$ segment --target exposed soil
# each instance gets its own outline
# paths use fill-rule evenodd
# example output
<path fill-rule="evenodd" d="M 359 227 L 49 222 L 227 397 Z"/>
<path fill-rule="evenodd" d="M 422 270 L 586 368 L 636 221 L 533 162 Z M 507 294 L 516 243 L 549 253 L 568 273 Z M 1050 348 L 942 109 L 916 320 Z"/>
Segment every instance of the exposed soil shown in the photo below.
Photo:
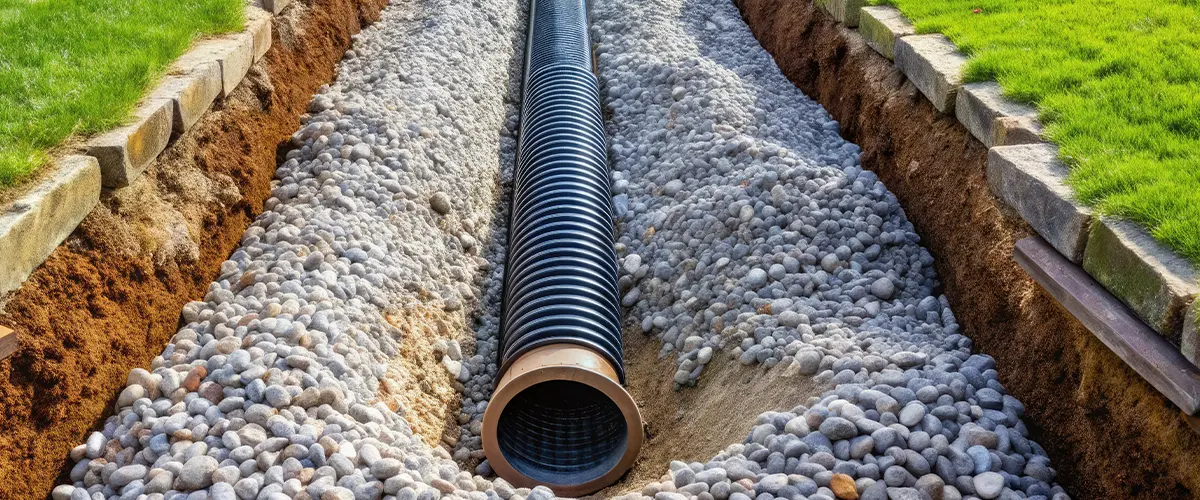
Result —
<path fill-rule="evenodd" d="M 1161 396 L 1061 307 L 1020 269 L 1011 256 L 1015 241 L 1032 233 L 1017 216 L 1006 211 L 990 194 L 985 178 L 986 150 L 951 116 L 940 114 L 890 62 L 870 49 L 855 32 L 839 26 L 807 0 L 736 0 L 743 15 L 761 44 L 771 53 L 784 73 L 802 90 L 820 102 L 840 122 L 843 136 L 863 147 L 863 166 L 877 173 L 899 200 L 932 254 L 957 318 L 980 352 L 997 357 L 1002 382 L 1028 409 L 1025 421 L 1035 439 L 1048 450 L 1060 482 L 1076 498 L 1191 498 L 1200 493 L 1200 437 L 1189 428 L 1178 409 Z"/>
<path fill-rule="evenodd" d="M 444 367 L 441 360 L 445 353 L 435 348 L 440 339 L 454 339 L 462 343 L 463 352 L 474 352 L 473 333 L 467 325 L 466 314 L 446 312 L 439 301 L 435 305 L 413 304 L 392 312 L 387 317 L 389 323 L 404 331 L 399 354 L 392 359 L 387 375 L 382 379 L 379 396 L 392 411 L 400 412 L 412 428 L 413 432 L 432 447 L 441 446 L 451 452 L 460 434 L 459 415 L 462 404 L 462 386 Z"/>
<path fill-rule="evenodd" d="M 704 463 L 733 443 L 740 443 L 745 439 L 756 417 L 766 411 L 788 411 L 831 388 L 805 376 L 785 376 L 782 365 L 769 370 L 759 365 L 745 366 L 721 353 L 707 365 L 697 386 L 675 391 L 673 377 L 676 367 L 674 362 L 657 358 L 662 343 L 654 337 L 643 334 L 636 325 L 626 329 L 623 336 L 626 371 L 626 387 L 637 403 L 647 432 L 647 438 L 633 467 L 619 482 L 587 498 L 600 499 L 638 490 L 647 483 L 657 481 L 667 472 L 671 460 Z"/>
<path fill-rule="evenodd" d="M 313 92 L 332 78 L 335 65 L 363 25 L 376 19 L 387 0 L 306 0 L 295 3 L 275 20 L 273 48 L 229 98 L 221 102 L 190 131 L 181 136 L 131 188 L 103 194 L 100 205 L 7 302 L 0 323 L 17 331 L 21 348 L 0 365 L 0 483 L 0 499 L 45 498 L 68 461 L 68 451 L 104 422 L 131 367 L 146 367 L 177 328 L 181 307 L 188 301 L 202 298 L 218 270 L 268 196 L 279 150 L 298 127 Z"/>

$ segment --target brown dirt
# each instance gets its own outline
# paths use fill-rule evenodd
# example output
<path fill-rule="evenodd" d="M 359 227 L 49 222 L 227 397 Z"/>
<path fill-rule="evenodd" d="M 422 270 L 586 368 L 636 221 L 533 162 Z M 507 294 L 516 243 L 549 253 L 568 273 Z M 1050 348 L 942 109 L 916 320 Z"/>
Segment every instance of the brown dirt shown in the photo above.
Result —
<path fill-rule="evenodd" d="M 659 481 L 672 460 L 705 462 L 731 444 L 743 442 L 757 416 L 766 411 L 787 411 L 828 389 L 826 385 L 815 383 L 811 377 L 797 376 L 785 377 L 780 366 L 768 371 L 758 365 L 748 367 L 720 353 L 707 365 L 698 386 L 675 391 L 673 377 L 676 368 L 673 361 L 658 359 L 661 343 L 655 338 L 641 333 L 639 328 L 627 328 L 623 336 L 627 388 L 637 403 L 647 430 L 647 438 L 633 467 L 617 483 L 587 498 L 602 499 L 639 489 L 649 482 Z M 764 376 L 773 378 L 778 382 L 771 384 L 760 384 Z"/>
<path fill-rule="evenodd" d="M 743 15 L 763 47 L 773 54 L 782 71 L 802 90 L 822 104 L 841 123 L 843 136 L 863 147 L 862 164 L 878 174 L 898 199 L 934 257 L 947 294 L 965 331 L 976 343 L 977 350 L 997 357 L 1002 383 L 1028 407 L 1026 422 L 1036 440 L 1050 452 L 1060 482 L 1076 498 L 1190 498 L 1200 495 L 1200 436 L 1190 430 L 1177 409 L 1139 377 L 1031 280 L 1011 258 L 1014 241 L 1031 234 L 1026 226 L 991 197 L 985 178 L 986 151 L 954 118 L 937 113 L 928 102 L 887 60 L 865 45 L 855 32 L 840 27 L 806 0 L 736 0 Z"/>
<path fill-rule="evenodd" d="M 103 423 L 130 368 L 148 365 L 177 327 L 181 308 L 187 301 L 201 298 L 254 216 L 262 210 L 277 163 L 277 153 L 297 127 L 313 92 L 333 77 L 333 69 L 357 32 L 381 12 L 386 0 L 308 0 L 296 3 L 275 21 L 274 46 L 243 84 L 165 152 L 130 189 L 103 193 L 100 205 L 7 302 L 0 323 L 18 332 L 20 349 L 0 366 L 0 499 L 45 498 L 68 461 L 68 451 Z"/>
<path fill-rule="evenodd" d="M 394 411 L 403 415 L 415 434 L 420 436 L 431 447 L 441 446 L 451 453 L 461 432 L 458 418 L 462 403 L 461 385 L 444 367 L 441 361 L 444 353 L 436 349 L 437 341 L 445 339 L 459 340 L 464 353 L 474 352 L 474 334 L 467 324 L 467 315 L 461 312 L 447 313 L 441 303 L 433 305 L 413 304 L 388 314 L 387 321 L 404 332 L 399 353 L 391 362 L 386 377 L 382 380 L 379 396 Z"/>

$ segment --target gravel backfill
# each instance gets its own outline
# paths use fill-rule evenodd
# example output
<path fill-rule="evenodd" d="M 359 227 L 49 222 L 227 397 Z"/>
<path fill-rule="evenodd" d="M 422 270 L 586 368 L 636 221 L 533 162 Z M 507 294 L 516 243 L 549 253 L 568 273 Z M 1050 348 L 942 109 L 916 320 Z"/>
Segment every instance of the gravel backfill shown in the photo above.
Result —
<path fill-rule="evenodd" d="M 939 296 L 930 254 L 922 248 L 896 199 L 873 174 L 860 168 L 858 147 L 839 138 L 837 122 L 787 80 L 747 29 L 734 5 L 716 0 L 662 0 L 634 3 L 599 1 L 593 13 L 599 72 L 611 111 L 610 134 L 625 306 L 642 331 L 663 340 L 662 357 L 674 356 L 676 385 L 692 386 L 715 356 L 726 353 L 747 365 L 764 365 L 762 383 L 786 388 L 788 374 L 812 375 L 836 388 L 790 411 L 760 415 L 744 444 L 734 444 L 705 464 L 674 462 L 663 481 L 645 486 L 638 494 L 660 498 L 711 496 L 715 498 L 1011 498 L 1064 496 L 1043 449 L 1027 438 L 1021 402 L 1006 394 L 990 357 L 971 354 L 971 340 L 961 335 L 945 296 Z"/>
<path fill-rule="evenodd" d="M 462 471 L 442 446 L 432 446 L 412 429 L 442 426 L 416 417 L 413 406 L 402 405 L 469 379 L 471 364 L 451 332 L 442 332 L 441 363 L 414 374 L 393 363 L 414 333 L 393 325 L 414 323 L 400 318 L 416 310 L 441 325 L 471 313 L 491 265 L 482 256 L 496 224 L 501 156 L 511 156 L 516 112 L 512 75 L 519 70 L 519 34 L 524 26 L 518 1 L 467 3 L 436 0 L 391 4 L 380 21 L 358 35 L 340 66 L 336 81 L 312 100 L 308 122 L 292 137 L 295 148 L 279 168 L 272 197 L 203 299 L 183 308 L 184 325 L 148 370 L 135 369 L 117 400 L 117 414 L 72 453 L 71 484 L 55 488 L 54 498 L 381 498 L 436 498 L 455 491 L 464 498 L 510 497 L 510 490 Z M 397 376 L 413 382 L 403 387 L 388 387 Z M 488 355 L 488 344 L 480 343 L 477 356 Z"/>
<path fill-rule="evenodd" d="M 394 4 L 346 55 L 336 83 L 313 99 L 311 120 L 292 138 L 298 147 L 280 168 L 274 196 L 204 300 L 184 308 L 184 326 L 149 370 L 134 370 L 117 402 L 119 413 L 73 452 L 72 484 L 55 489 L 55 498 L 534 498 L 551 498 L 549 489 L 516 489 L 491 475 L 485 460 L 472 471 L 462 466 L 479 458 L 479 422 L 494 382 L 505 209 L 504 184 L 511 161 L 517 110 L 512 105 L 523 21 L 517 1 L 468 5 L 431 0 L 415 5 Z M 811 375 L 835 387 L 804 406 L 758 416 L 744 443 L 732 445 L 706 463 L 672 462 L 663 478 L 629 495 L 672 498 L 1063 498 L 1043 449 L 1026 437 L 1020 402 L 1005 393 L 989 356 L 973 355 L 937 285 L 931 260 L 892 194 L 858 164 L 858 148 L 837 136 L 837 123 L 783 77 L 728 3 L 715 0 L 660 0 L 634 3 L 599 1 L 592 12 L 599 70 L 608 108 L 622 293 L 630 322 L 662 341 L 661 357 L 677 366 L 674 383 L 688 391 L 716 355 L 763 367 L 761 383 L 785 386 L 793 375 Z M 447 331 L 433 348 L 463 399 L 457 436 L 441 440 L 455 455 L 413 433 L 430 425 L 404 405 L 407 387 L 388 388 L 406 332 L 391 318 L 411 308 L 432 306 L 445 315 L 474 318 L 474 353 Z"/>

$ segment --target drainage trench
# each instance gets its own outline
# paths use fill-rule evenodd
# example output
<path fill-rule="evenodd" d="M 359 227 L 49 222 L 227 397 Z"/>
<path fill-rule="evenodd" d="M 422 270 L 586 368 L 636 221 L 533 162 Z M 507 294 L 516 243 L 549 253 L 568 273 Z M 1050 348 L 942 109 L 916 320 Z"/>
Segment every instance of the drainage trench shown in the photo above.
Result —
<path fill-rule="evenodd" d="M 272 199 L 202 298 L 183 308 L 184 325 L 148 369 L 134 370 L 115 401 L 116 413 L 71 451 L 73 466 L 54 497 L 183 498 L 201 491 L 214 498 L 545 498 L 586 493 L 618 480 L 599 496 L 715 498 L 1065 497 L 1043 449 L 1027 436 L 1021 402 L 1006 393 L 990 357 L 975 354 L 940 289 L 932 261 L 894 195 L 859 163 L 859 149 L 841 138 L 834 119 L 783 77 L 727 0 L 535 0 L 527 9 L 520 0 L 393 2 L 345 55 L 335 83 L 320 91 L 277 176 Z"/>

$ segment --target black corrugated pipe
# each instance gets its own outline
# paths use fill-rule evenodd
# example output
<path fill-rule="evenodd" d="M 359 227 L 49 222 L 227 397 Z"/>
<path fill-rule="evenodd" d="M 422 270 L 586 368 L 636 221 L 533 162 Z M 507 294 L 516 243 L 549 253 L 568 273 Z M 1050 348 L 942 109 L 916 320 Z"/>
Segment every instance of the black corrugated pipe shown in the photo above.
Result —
<path fill-rule="evenodd" d="M 483 442 L 490 465 L 499 475 L 520 488 L 545 484 L 561 495 L 587 494 L 613 483 L 633 464 L 643 439 L 641 419 L 635 403 L 621 385 L 624 381 L 617 279 L 618 265 L 614 247 L 609 175 L 598 85 L 593 71 L 586 0 L 531 0 L 525 64 L 525 87 L 509 234 L 509 247 L 501 318 L 500 377 L 484 417 Z"/>

